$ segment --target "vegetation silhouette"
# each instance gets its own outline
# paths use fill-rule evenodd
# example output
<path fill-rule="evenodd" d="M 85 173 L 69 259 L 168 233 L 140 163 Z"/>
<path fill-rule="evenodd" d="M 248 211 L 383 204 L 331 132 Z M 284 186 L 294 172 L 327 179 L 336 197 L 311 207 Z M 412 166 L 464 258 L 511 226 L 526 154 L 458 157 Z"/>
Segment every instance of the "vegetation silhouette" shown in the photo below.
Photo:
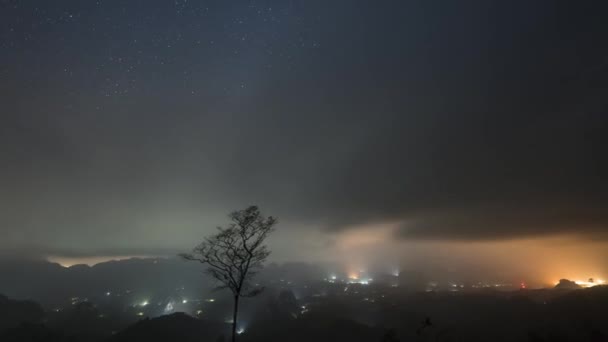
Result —
<path fill-rule="evenodd" d="M 239 304 L 240 297 L 251 297 L 260 293 L 263 288 L 252 285 L 251 280 L 257 272 L 261 270 L 270 252 L 264 243 L 266 238 L 274 229 L 277 219 L 271 216 L 264 217 L 257 206 L 250 206 L 245 209 L 232 212 L 228 216 L 231 221 L 226 227 L 219 227 L 216 234 L 206 238 L 189 253 L 179 254 L 184 260 L 197 261 L 208 266 L 206 272 L 218 281 L 221 289 L 229 289 L 232 293 L 234 299 L 231 340 L 236 341 Z"/>

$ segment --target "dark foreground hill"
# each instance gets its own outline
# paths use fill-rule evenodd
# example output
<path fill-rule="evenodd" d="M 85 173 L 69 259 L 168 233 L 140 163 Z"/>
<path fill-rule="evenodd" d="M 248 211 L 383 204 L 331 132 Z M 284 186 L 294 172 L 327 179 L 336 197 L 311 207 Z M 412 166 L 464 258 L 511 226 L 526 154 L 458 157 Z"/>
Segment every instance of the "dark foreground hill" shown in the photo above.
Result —
<path fill-rule="evenodd" d="M 216 323 L 198 319 L 192 317 L 182 313 L 177 313 L 152 319 L 144 319 L 111 337 L 107 342 L 129 342 L 134 341 L 159 342 L 174 341 L 187 342 L 216 341 L 223 336 L 228 336 L 230 329 L 229 324 Z"/>
<path fill-rule="evenodd" d="M 282 292 L 271 296 L 277 300 L 258 299 L 260 309 L 253 315 L 239 321 L 241 333 L 238 342 L 274 341 L 315 342 L 346 341 L 350 342 L 411 341 L 459 341 L 564 342 L 569 341 L 608 342 L 608 286 L 598 286 L 593 288 L 569 290 L 562 289 L 458 294 L 446 293 L 423 293 L 405 296 L 379 297 L 375 302 L 355 294 L 318 297 L 315 302 L 303 305 L 302 300 Z M 40 317 L 40 307 L 31 302 L 10 300 L 0 296 L 3 329 L 0 333 L 0 342 L 64 342 L 191 341 L 229 341 L 230 325 L 221 320 L 195 318 L 181 312 L 150 319 L 141 316 L 137 322 L 114 329 L 105 316 L 99 315 L 92 303 L 77 305 L 60 315 L 46 311 L 46 317 Z"/>
<path fill-rule="evenodd" d="M 45 317 L 45 313 L 39 304 L 31 301 L 24 301 L 12 300 L 5 296 L 0 295 L 0 331 L 16 327 L 23 323 L 41 323 Z"/>
<path fill-rule="evenodd" d="M 66 335 L 66 334 L 47 327 L 41 324 L 23 323 L 18 326 L 7 329 L 0 332 L 0 341 L 5 342 L 83 342 L 84 340 L 80 337 Z"/>

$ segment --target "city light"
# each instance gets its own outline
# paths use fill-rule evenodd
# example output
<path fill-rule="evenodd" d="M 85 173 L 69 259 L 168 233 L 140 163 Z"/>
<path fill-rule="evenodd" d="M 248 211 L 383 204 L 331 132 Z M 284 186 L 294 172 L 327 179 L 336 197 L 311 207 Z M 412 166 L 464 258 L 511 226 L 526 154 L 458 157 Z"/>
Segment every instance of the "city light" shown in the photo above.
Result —
<path fill-rule="evenodd" d="M 169 304 L 168 302 L 164 309 L 164 313 L 167 314 L 173 312 L 174 309 L 173 302 L 169 302 Z"/>
<path fill-rule="evenodd" d="M 574 283 L 582 288 L 589 288 L 601 285 L 606 285 L 606 281 L 602 279 L 598 279 L 590 278 L 586 281 L 582 280 L 574 280 Z M 553 281 L 554 285 L 556 286 L 560 284 L 560 281 Z"/>
<path fill-rule="evenodd" d="M 584 288 L 588 288 L 600 285 L 604 285 L 605 284 L 605 280 L 599 279 L 590 278 L 586 281 L 576 280 L 575 283 L 580 286 Z"/>

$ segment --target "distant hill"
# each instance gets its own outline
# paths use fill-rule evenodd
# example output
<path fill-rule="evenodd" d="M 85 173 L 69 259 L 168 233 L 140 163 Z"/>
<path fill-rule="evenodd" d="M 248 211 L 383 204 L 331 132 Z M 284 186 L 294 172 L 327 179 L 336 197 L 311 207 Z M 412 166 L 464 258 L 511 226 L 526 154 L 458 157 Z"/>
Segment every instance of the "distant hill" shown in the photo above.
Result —
<path fill-rule="evenodd" d="M 97 297 L 102 297 L 108 291 L 122 291 L 126 290 L 141 291 L 150 291 L 156 293 L 168 292 L 178 287 L 186 286 L 196 293 L 204 291 L 206 282 L 199 266 L 174 258 L 169 259 L 131 259 L 101 263 L 91 267 L 84 265 L 75 265 L 71 267 L 63 267 L 58 264 L 40 260 L 36 261 L 28 260 L 23 261 L 7 260 L 0 260 L 0 273 L 2 277 L 0 284 L 0 292 L 12 298 L 31 299 L 38 301 L 44 306 L 48 308 L 59 304 L 67 298 L 76 297 L 93 299 Z"/>
<path fill-rule="evenodd" d="M 48 309 L 59 306 L 72 297 L 87 298 L 96 302 L 108 292 L 128 290 L 142 294 L 151 293 L 161 296 L 168 296 L 178 288 L 185 288 L 185 295 L 200 296 L 212 292 L 216 285 L 201 272 L 201 265 L 176 258 L 136 258 L 99 263 L 93 266 L 77 265 L 66 267 L 43 260 L 0 260 L 0 273 L 2 277 L 0 284 L 0 292 L 11 298 L 35 300 Z M 258 276 L 258 280 L 285 278 L 297 282 L 314 279 L 322 279 L 324 274 L 318 267 L 303 263 L 289 263 L 282 265 L 271 264 Z"/>
<path fill-rule="evenodd" d="M 555 286 L 555 289 L 566 290 L 581 289 L 582 287 L 577 284 L 573 281 L 571 281 L 567 279 L 560 279 L 559 283 Z"/>

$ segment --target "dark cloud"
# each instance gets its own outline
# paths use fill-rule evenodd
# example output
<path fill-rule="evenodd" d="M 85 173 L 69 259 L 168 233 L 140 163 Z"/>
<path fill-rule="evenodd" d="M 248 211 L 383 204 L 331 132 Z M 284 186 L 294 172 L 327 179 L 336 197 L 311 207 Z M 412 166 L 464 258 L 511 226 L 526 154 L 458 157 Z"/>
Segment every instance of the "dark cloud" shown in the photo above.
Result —
<path fill-rule="evenodd" d="M 397 236 L 410 239 L 437 239 L 469 241 L 474 240 L 494 240 L 511 239 L 524 237 L 531 238 L 555 235 L 577 235 L 605 239 L 608 235 L 606 229 L 608 217 L 604 206 L 598 207 L 582 206 L 583 202 L 562 203 L 558 204 L 546 200 L 539 202 L 520 202 L 516 204 L 510 204 L 502 203 L 498 206 L 473 206 L 445 211 L 436 211 L 426 217 L 424 214 L 411 217 L 405 222 L 397 232 Z"/>
<path fill-rule="evenodd" d="M 234 3 L 185 4 L 181 10 L 155 2 L 133 2 L 123 8 L 114 4 L 86 5 L 79 2 L 26 4 L 4 1 L 0 88 L 7 96 L 0 109 L 4 116 L 1 131 L 1 228 L 4 244 L 45 246 L 50 251 L 142 252 L 181 249 L 201 234 L 200 227 L 213 227 L 230 210 L 253 202 L 282 218 L 285 229 L 301 234 L 304 229 L 340 231 L 354 225 L 403 221 L 402 238 L 455 240 L 498 239 L 569 233 L 599 236 L 607 231 L 608 160 L 605 156 L 608 66 L 606 7 L 557 2 L 545 3 L 482 1 L 465 5 L 392 2 L 381 4 L 346 1 L 271 1 L 249 5 Z"/>

